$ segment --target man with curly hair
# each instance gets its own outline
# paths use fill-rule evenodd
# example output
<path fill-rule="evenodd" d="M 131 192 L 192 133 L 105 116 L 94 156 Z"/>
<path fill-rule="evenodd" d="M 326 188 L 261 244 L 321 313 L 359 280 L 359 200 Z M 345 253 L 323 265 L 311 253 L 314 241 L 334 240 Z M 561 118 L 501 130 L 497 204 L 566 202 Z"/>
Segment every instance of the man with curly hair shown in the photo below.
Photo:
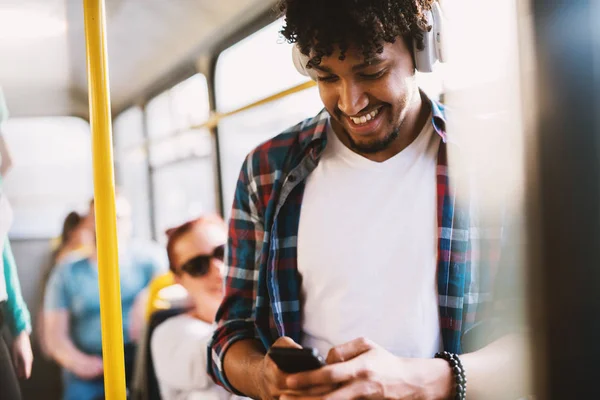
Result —
<path fill-rule="evenodd" d="M 307 67 L 316 79 L 325 110 L 256 148 L 248 155 L 239 176 L 232 212 L 226 262 L 229 266 L 225 299 L 217 315 L 219 325 L 209 349 L 212 353 L 209 371 L 215 381 L 235 393 L 261 399 L 440 399 L 465 397 L 465 374 L 469 377 L 469 393 L 476 398 L 492 399 L 493 395 L 515 386 L 509 375 L 509 356 L 518 337 L 497 332 L 484 316 L 493 304 L 490 300 L 497 242 L 475 229 L 475 208 L 465 187 L 458 197 L 452 187 L 446 154 L 454 139 L 446 133 L 444 107 L 426 96 L 416 84 L 414 49 L 422 49 L 424 32 L 430 29 L 426 15 L 434 0 L 282 0 L 279 6 L 287 21 L 281 33 L 307 57 Z M 285 375 L 267 354 L 269 347 L 314 347 L 327 357 L 327 366 L 313 371 Z M 493 334 L 475 352 L 464 339 L 474 328 L 482 328 Z"/>

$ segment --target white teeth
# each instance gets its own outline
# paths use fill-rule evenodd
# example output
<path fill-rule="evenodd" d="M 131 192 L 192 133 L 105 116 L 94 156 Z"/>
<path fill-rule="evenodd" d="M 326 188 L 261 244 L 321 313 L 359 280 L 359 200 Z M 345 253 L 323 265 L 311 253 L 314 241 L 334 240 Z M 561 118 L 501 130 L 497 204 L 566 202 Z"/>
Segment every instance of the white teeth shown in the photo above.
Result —
<path fill-rule="evenodd" d="M 355 117 L 350 117 L 350 118 L 354 124 L 359 125 L 364 124 L 370 121 L 376 117 L 379 112 L 379 109 L 377 109 L 365 115 L 357 118 Z"/>

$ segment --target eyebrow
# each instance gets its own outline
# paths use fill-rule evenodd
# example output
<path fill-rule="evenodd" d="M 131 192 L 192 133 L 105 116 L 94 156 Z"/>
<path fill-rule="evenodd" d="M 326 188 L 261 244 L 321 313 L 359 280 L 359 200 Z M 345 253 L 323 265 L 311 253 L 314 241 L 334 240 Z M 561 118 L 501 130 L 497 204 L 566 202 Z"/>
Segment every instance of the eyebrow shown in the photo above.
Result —
<path fill-rule="evenodd" d="M 311 65 L 312 68 L 323 72 L 333 74 L 332 70 L 329 68 L 324 66 L 318 65 Z"/>
<path fill-rule="evenodd" d="M 357 71 L 371 66 L 375 66 L 380 64 L 385 61 L 381 58 L 377 57 L 367 61 L 363 62 L 352 67 L 352 71 L 356 72 Z M 312 68 L 327 73 L 333 74 L 333 71 L 328 67 L 320 65 L 312 65 Z"/>
<path fill-rule="evenodd" d="M 353 71 L 357 71 L 371 66 L 376 66 L 380 64 L 384 61 L 382 58 L 376 57 L 370 60 L 354 66 L 352 68 Z"/>

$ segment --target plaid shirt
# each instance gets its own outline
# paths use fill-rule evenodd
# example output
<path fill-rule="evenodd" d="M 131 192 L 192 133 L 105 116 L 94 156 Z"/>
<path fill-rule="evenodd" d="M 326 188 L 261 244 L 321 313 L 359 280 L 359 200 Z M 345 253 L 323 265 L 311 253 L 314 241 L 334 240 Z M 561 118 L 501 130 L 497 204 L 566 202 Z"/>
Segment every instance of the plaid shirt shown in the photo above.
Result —
<path fill-rule="evenodd" d="M 217 315 L 218 327 L 209 346 L 208 370 L 215 381 L 235 393 L 222 371 L 223 357 L 229 346 L 238 340 L 252 338 L 259 339 L 267 350 L 278 337 L 288 336 L 297 342 L 301 341 L 302 331 L 301 308 L 301 279 L 297 266 L 297 238 L 303 192 L 307 178 L 317 165 L 326 145 L 326 131 L 330 115 L 324 110 L 315 117 L 304 121 L 255 149 L 247 156 L 238 179 L 230 223 L 226 260 L 228 267 L 225 299 Z M 461 336 L 487 315 L 491 299 L 492 275 L 498 260 L 498 234 L 492 234 L 489 241 L 483 230 L 478 228 L 474 196 L 466 195 L 471 190 L 462 188 L 470 179 L 458 179 L 450 185 L 448 170 L 448 152 L 454 145 L 445 132 L 445 108 L 440 104 L 432 101 L 432 122 L 436 132 L 441 137 L 437 165 L 438 283 L 440 321 L 444 350 L 456 353 L 462 353 Z"/>

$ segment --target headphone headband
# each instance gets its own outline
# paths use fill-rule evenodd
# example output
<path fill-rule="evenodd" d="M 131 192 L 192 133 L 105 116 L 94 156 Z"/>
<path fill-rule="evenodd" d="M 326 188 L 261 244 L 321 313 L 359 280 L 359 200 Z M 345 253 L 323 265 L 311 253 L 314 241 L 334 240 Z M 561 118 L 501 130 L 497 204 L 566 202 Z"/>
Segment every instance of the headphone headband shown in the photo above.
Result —
<path fill-rule="evenodd" d="M 434 0 L 431 11 L 427 11 L 427 23 L 433 28 L 428 32 L 424 32 L 423 38 L 424 40 L 424 46 L 423 50 L 417 50 L 416 41 L 413 41 L 413 45 L 416 70 L 423 73 L 433 72 L 435 65 L 439 62 L 445 62 L 445 55 L 443 50 L 444 30 L 444 19 L 442 10 L 438 2 Z M 301 52 L 298 46 L 294 45 L 292 49 L 292 57 L 294 65 L 299 73 L 316 81 L 316 72 L 311 68 L 307 68 L 309 58 Z"/>

